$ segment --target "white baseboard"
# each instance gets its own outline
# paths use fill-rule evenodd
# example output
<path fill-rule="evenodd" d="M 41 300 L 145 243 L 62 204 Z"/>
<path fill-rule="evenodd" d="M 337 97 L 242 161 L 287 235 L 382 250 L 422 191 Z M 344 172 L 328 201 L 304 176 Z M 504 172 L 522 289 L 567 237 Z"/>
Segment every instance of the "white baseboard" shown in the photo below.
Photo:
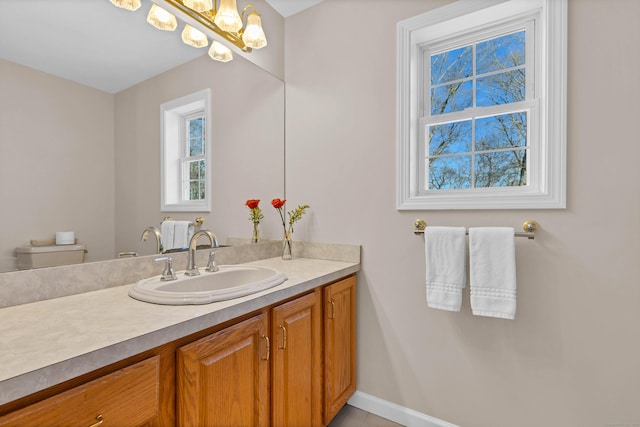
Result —
<path fill-rule="evenodd" d="M 407 427 L 458 427 L 458 426 L 428 415 L 410 409 L 362 392 L 356 391 L 353 396 L 349 399 L 348 403 L 353 406 Z"/>

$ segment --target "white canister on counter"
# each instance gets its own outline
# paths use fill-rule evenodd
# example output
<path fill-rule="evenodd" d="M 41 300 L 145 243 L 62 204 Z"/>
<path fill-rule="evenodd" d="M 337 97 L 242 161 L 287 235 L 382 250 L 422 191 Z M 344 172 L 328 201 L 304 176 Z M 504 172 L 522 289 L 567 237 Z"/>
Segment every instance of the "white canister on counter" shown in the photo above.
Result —
<path fill-rule="evenodd" d="M 74 244 L 75 242 L 75 236 L 74 232 L 70 231 L 65 231 L 63 232 L 56 232 L 56 245 L 65 245 Z"/>

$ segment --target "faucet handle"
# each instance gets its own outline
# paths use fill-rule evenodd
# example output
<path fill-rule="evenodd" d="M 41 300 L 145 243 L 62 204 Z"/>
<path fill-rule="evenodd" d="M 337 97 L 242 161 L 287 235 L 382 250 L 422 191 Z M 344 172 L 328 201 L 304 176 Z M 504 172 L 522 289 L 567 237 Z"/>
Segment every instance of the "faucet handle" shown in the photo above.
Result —
<path fill-rule="evenodd" d="M 206 271 L 210 272 L 214 272 L 219 271 L 219 267 L 216 265 L 215 260 L 215 251 L 211 251 L 209 255 L 208 265 L 207 263 Z"/>
<path fill-rule="evenodd" d="M 154 259 L 154 262 L 159 262 L 166 261 L 165 268 L 162 273 L 161 278 L 161 280 L 166 281 L 176 280 L 178 278 L 177 277 L 174 270 L 172 266 L 172 258 L 170 257 L 162 257 Z"/>

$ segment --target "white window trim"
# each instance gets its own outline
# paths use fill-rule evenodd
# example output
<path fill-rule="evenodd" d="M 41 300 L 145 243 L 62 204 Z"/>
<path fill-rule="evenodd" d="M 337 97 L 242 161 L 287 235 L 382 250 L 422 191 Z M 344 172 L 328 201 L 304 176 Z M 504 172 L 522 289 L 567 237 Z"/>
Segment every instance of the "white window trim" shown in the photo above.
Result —
<path fill-rule="evenodd" d="M 210 89 L 205 89 L 200 91 L 162 104 L 160 108 L 161 114 L 161 212 L 211 212 L 211 138 L 210 99 Z M 183 143 L 180 139 L 181 130 L 184 126 L 183 120 L 185 116 L 204 108 L 205 124 L 205 156 L 204 154 L 206 179 L 205 200 L 187 201 L 182 200 L 182 189 L 181 174 L 182 164 L 181 159 L 185 156 L 182 152 Z"/>
<path fill-rule="evenodd" d="M 567 0 L 462 0 L 398 23 L 397 100 L 397 210 L 476 209 L 549 209 L 566 207 L 566 90 L 567 50 Z M 419 89 L 422 83 L 418 72 L 418 64 L 422 62 L 420 45 L 427 39 L 434 40 L 449 35 L 458 29 L 471 30 L 480 23 L 492 23 L 531 13 L 541 9 L 541 42 L 537 48 L 538 69 L 542 75 L 538 78 L 541 103 L 539 107 L 540 128 L 532 131 L 540 133 L 538 163 L 530 165 L 536 168 L 539 175 L 538 184 L 521 187 L 513 187 L 430 192 L 426 194 L 419 191 L 420 135 L 419 121 L 420 109 Z"/>

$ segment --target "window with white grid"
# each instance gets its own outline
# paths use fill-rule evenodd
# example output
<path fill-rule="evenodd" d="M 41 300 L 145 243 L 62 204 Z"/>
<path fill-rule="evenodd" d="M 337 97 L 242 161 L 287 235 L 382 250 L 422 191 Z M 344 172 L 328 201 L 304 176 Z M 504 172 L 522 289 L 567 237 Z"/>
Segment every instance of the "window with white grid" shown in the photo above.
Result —
<path fill-rule="evenodd" d="M 204 110 L 199 110 L 184 117 L 180 136 L 184 156 L 179 160 L 182 164 L 181 170 L 182 198 L 181 202 L 197 201 L 206 199 L 206 176 L 207 176 L 205 155 L 206 149 L 206 136 L 205 115 Z"/>
<path fill-rule="evenodd" d="M 565 203 L 564 175 L 566 137 L 565 133 L 566 27 L 566 2 L 553 0 L 464 0 L 399 23 L 398 146 L 398 209 L 563 208 Z"/>

